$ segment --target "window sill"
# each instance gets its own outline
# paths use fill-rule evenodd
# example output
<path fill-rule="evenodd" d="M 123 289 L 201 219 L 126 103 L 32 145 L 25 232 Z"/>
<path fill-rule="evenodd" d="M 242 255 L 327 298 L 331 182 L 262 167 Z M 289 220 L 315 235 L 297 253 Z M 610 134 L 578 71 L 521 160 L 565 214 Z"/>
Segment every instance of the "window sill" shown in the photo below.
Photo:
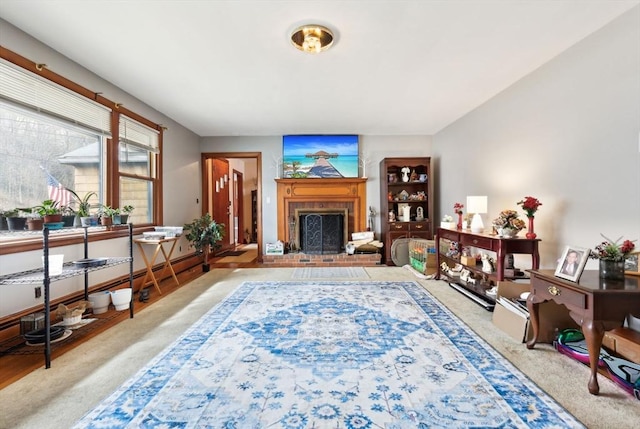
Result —
<path fill-rule="evenodd" d="M 42 249 L 43 243 L 43 238 L 42 231 L 0 231 L 0 255 L 4 255 L 36 250 Z M 56 230 L 50 231 L 49 242 L 50 247 L 56 247 L 83 243 L 84 235 L 84 228 L 66 228 L 61 230 Z M 127 225 L 116 225 L 111 227 L 98 226 L 88 228 L 88 241 L 91 242 L 111 239 L 128 236 L 128 230 Z M 136 225 L 133 232 L 134 236 L 146 231 L 150 231 L 154 230 L 153 225 Z"/>

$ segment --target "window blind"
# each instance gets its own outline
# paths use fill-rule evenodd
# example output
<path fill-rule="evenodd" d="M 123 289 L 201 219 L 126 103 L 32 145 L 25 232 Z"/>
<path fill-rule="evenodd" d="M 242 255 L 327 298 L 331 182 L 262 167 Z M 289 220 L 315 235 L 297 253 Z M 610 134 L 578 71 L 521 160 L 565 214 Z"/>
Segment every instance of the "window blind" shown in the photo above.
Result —
<path fill-rule="evenodd" d="M 147 126 L 126 116 L 121 114 L 119 122 L 119 138 L 120 142 L 126 144 L 138 147 L 155 153 L 159 153 L 159 131 L 158 131 Z"/>
<path fill-rule="evenodd" d="M 52 82 L 7 62 L 3 60 L 0 63 L 0 97 L 4 99 L 53 117 L 79 125 L 108 136 L 111 136 L 110 121 L 111 110 L 104 106 Z"/>

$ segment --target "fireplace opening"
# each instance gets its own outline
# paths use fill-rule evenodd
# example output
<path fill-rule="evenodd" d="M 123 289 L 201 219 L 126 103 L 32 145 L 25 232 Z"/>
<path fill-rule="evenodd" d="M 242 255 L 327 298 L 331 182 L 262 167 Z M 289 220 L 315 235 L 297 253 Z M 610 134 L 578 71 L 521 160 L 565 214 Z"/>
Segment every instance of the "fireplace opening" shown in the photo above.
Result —
<path fill-rule="evenodd" d="M 345 244 L 345 212 L 334 211 L 328 212 L 315 212 L 310 211 L 297 213 L 298 237 L 297 244 L 301 252 L 311 254 L 337 254 L 343 251 Z"/>

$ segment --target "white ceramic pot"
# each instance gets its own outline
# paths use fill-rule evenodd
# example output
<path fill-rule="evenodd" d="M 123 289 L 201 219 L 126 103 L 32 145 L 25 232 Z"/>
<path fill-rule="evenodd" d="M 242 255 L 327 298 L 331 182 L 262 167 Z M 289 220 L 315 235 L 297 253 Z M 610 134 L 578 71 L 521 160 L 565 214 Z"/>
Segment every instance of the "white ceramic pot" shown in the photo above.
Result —
<path fill-rule="evenodd" d="M 82 319 L 82 314 L 74 316 L 64 317 L 63 318 L 63 325 L 66 326 L 72 326 L 78 324 Z"/>
<path fill-rule="evenodd" d="M 101 314 L 106 312 L 111 301 L 111 295 L 109 291 L 105 291 L 101 292 L 94 293 L 89 295 L 89 301 L 91 302 L 93 314 Z"/>
<path fill-rule="evenodd" d="M 132 291 L 131 288 L 124 288 L 110 292 L 112 301 L 117 311 L 128 310 L 132 295 Z"/>

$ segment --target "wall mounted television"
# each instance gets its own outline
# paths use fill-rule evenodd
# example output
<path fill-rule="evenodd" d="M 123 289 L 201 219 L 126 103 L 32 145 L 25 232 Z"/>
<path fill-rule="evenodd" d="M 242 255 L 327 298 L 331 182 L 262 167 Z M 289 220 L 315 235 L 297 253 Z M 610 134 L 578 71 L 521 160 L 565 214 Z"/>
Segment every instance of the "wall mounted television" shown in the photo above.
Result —
<path fill-rule="evenodd" d="M 358 177 L 359 171 L 358 145 L 359 141 L 359 135 L 284 135 L 283 140 L 283 178 L 349 178 Z"/>

